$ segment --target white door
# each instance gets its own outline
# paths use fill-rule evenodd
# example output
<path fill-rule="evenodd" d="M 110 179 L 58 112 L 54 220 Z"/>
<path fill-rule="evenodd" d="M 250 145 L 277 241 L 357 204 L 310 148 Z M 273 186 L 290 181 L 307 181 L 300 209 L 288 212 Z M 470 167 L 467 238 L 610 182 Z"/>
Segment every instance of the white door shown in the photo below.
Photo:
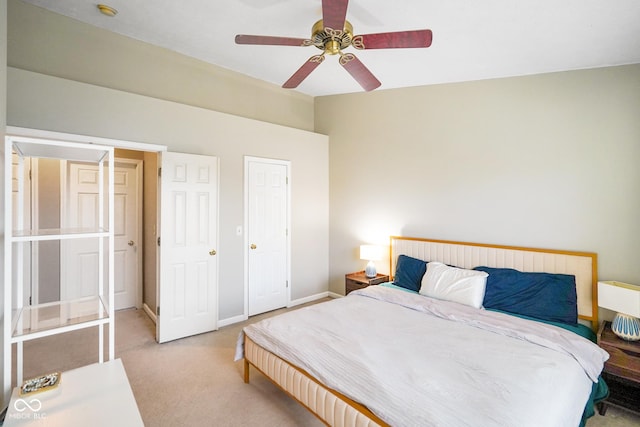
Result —
<path fill-rule="evenodd" d="M 245 170 L 247 186 L 247 226 L 248 254 L 247 258 L 248 306 L 248 315 L 254 315 L 286 306 L 288 299 L 288 163 L 275 160 L 247 158 L 245 162 Z"/>
<path fill-rule="evenodd" d="M 142 287 L 141 280 L 142 257 L 140 218 L 140 196 L 142 184 L 138 178 L 142 176 L 142 161 L 133 163 L 116 160 L 116 167 L 114 171 L 114 287 L 115 310 L 137 307 L 141 307 L 141 291 Z"/>
<path fill-rule="evenodd" d="M 141 306 L 141 284 L 140 280 L 141 254 L 138 244 L 140 240 L 140 181 L 142 163 L 137 161 L 117 160 L 114 172 L 114 300 L 115 310 Z M 61 299 L 66 300 L 97 295 L 98 259 L 98 245 L 96 239 L 79 239 L 62 242 L 62 264 Z M 98 219 L 98 165 L 67 161 L 66 189 L 68 202 L 64 208 L 68 213 L 66 227 L 91 228 L 96 226 Z"/>
<path fill-rule="evenodd" d="M 216 157 L 164 152 L 161 156 L 160 199 L 160 271 L 159 278 L 157 336 L 158 342 L 164 342 L 217 329 L 218 308 L 217 303 L 217 263 L 218 163 Z"/>

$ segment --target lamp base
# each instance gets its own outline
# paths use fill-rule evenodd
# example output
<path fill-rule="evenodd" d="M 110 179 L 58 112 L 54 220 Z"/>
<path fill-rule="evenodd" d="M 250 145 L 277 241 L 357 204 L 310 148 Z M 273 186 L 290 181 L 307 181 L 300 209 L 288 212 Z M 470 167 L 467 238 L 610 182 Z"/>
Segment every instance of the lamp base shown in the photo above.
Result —
<path fill-rule="evenodd" d="M 365 276 L 368 278 L 373 278 L 377 276 L 377 273 L 375 265 L 373 261 L 369 261 L 365 269 Z"/>
<path fill-rule="evenodd" d="M 640 319 L 635 317 L 620 313 L 617 313 L 612 322 L 611 327 L 613 332 L 619 337 L 625 340 L 630 341 L 636 341 L 640 340 Z"/>

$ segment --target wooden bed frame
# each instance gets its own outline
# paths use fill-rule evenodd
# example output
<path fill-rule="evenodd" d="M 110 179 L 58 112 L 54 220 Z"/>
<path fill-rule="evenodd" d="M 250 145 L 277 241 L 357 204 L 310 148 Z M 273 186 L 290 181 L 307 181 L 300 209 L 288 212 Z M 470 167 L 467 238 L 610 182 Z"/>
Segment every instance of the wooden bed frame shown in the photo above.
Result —
<path fill-rule="evenodd" d="M 390 272 L 393 279 L 397 257 L 402 254 L 427 261 L 438 261 L 463 268 L 471 268 L 482 265 L 490 267 L 511 268 L 527 272 L 543 272 L 575 275 L 576 279 L 579 318 L 586 322 L 590 322 L 593 330 L 597 330 L 598 325 L 597 306 L 597 254 L 588 252 L 565 251 L 427 239 L 410 237 L 392 236 L 390 240 Z M 250 365 L 254 367 L 293 398 L 303 405 L 328 426 L 346 427 L 387 426 L 387 424 L 361 404 L 324 385 L 303 370 L 287 362 L 256 344 L 245 336 L 244 351 L 244 382 L 249 383 Z"/>

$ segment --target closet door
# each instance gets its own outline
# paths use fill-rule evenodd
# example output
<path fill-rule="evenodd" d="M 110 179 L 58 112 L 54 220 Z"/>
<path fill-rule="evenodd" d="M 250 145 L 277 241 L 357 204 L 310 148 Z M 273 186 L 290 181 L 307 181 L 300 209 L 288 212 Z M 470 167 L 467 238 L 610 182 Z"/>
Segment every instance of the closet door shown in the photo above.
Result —
<path fill-rule="evenodd" d="M 251 316 L 287 306 L 289 297 L 288 288 L 289 271 L 288 250 L 288 162 L 276 160 L 253 158 L 245 158 L 247 205 L 247 235 L 249 244 L 247 257 L 248 293 L 248 314 Z"/>

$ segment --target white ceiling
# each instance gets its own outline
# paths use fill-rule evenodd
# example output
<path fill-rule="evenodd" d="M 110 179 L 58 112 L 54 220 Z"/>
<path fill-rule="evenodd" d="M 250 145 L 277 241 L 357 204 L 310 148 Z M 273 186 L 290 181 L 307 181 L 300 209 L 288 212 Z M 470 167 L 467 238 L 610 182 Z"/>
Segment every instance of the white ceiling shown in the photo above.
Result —
<path fill-rule="evenodd" d="M 640 0 L 483 0 L 350 0 L 346 18 L 354 25 L 354 35 L 427 28 L 433 30 L 433 44 L 427 49 L 395 49 L 356 51 L 349 47 L 383 84 L 379 90 L 394 88 L 476 80 L 635 63 L 640 63 Z M 235 34 L 271 35 L 308 38 L 314 22 L 322 18 L 321 0 L 103 0 L 119 12 L 113 19 L 100 14 L 93 0 L 24 0 L 30 3 L 93 25 L 178 52 L 280 86 L 311 56 L 321 52 L 314 47 L 264 46 L 234 45 Z M 360 87 L 337 62 L 337 57 L 329 56 L 296 90 L 309 95 L 317 96 L 363 91 Z"/>

